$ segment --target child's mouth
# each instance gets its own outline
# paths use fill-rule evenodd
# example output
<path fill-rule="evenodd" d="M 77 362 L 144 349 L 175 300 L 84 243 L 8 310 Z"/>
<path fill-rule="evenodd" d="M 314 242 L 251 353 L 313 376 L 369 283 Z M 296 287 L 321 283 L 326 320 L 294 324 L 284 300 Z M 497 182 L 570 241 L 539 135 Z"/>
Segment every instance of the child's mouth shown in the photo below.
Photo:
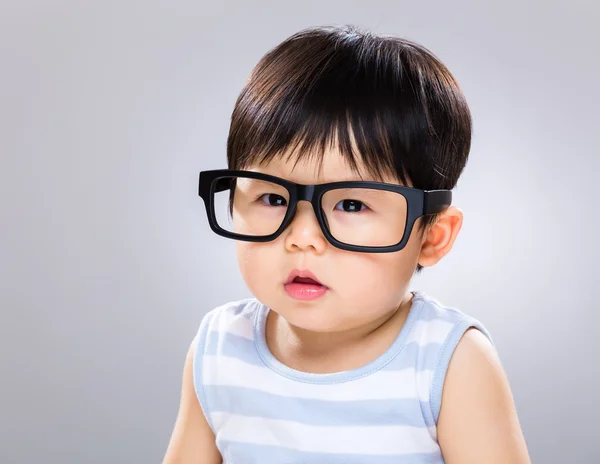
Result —
<path fill-rule="evenodd" d="M 318 282 L 311 278 L 295 277 L 292 283 L 301 283 L 305 284 L 322 285 Z"/>
<path fill-rule="evenodd" d="M 322 284 L 315 278 L 306 276 L 311 273 L 308 271 L 293 271 L 288 282 L 284 286 L 286 292 L 291 298 L 303 301 L 314 300 L 325 294 L 328 290 L 328 288 Z"/>

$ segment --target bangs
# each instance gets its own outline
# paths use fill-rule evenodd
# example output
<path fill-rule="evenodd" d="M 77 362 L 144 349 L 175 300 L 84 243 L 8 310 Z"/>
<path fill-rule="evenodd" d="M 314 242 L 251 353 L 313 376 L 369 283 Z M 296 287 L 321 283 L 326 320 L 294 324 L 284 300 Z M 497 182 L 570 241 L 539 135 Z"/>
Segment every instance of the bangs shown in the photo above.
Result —
<path fill-rule="evenodd" d="M 320 166 L 327 150 L 336 149 L 356 174 L 363 170 L 378 180 L 391 176 L 406 185 L 410 179 L 417 188 L 439 188 L 431 181 L 433 172 L 441 180 L 448 167 L 438 149 L 450 140 L 455 150 L 468 152 L 470 141 L 470 115 L 456 82 L 441 62 L 420 45 L 403 39 L 378 37 L 349 27 L 308 29 L 294 35 L 265 55 L 253 70 L 235 105 L 227 145 L 228 168 L 243 169 L 255 164 L 265 164 L 274 159 L 293 160 L 294 165 L 303 160 L 316 161 Z"/>

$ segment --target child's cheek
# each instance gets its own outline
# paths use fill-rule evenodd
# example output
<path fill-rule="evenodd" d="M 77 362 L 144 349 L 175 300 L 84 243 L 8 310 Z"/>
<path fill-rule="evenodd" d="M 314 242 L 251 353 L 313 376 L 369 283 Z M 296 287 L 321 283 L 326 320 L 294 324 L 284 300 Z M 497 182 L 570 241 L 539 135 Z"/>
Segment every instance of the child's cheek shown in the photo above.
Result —
<path fill-rule="evenodd" d="M 278 268 L 276 260 L 268 243 L 240 242 L 236 242 L 238 262 L 239 268 L 243 278 L 250 291 L 255 295 L 264 293 L 266 286 L 272 285 L 285 278 L 285 276 L 278 276 L 276 269 Z"/>
<path fill-rule="evenodd" d="M 339 256 L 336 265 L 337 273 L 335 280 L 340 296 L 345 300 L 360 307 L 375 307 L 380 306 L 385 308 L 402 298 L 411 279 L 413 267 L 412 258 L 407 260 L 408 256 L 396 253 L 388 254 L 355 254 L 351 256 Z"/>

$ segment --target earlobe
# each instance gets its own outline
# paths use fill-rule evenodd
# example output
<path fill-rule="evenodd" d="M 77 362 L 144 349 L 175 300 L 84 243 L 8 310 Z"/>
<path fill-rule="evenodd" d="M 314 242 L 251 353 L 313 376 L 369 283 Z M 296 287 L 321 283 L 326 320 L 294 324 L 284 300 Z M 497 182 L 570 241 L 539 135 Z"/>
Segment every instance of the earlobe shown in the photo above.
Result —
<path fill-rule="evenodd" d="M 452 206 L 438 216 L 439 217 L 436 222 L 429 227 L 424 235 L 419 256 L 418 263 L 424 267 L 432 266 L 441 260 L 452 248 L 463 222 L 463 211 L 456 207 Z"/>

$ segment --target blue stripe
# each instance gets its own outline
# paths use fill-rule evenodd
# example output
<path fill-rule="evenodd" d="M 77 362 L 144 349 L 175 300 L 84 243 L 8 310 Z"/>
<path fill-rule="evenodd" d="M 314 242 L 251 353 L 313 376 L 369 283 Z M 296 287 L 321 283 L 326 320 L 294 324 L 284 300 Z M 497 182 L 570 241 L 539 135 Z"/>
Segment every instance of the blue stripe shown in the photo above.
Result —
<path fill-rule="evenodd" d="M 259 445 L 219 440 L 217 436 L 217 444 L 222 455 L 224 463 L 263 464 L 267 463 L 288 464 L 302 463 L 321 464 L 443 464 L 444 462 L 440 452 L 399 455 L 368 455 L 320 453 L 303 452 L 275 446 Z"/>
<path fill-rule="evenodd" d="M 387 425 L 420 427 L 424 428 L 433 425 L 433 421 L 424 419 L 423 410 L 430 409 L 428 404 L 420 402 L 417 398 L 380 400 L 332 401 L 290 397 L 272 394 L 244 387 L 218 386 L 204 385 L 204 393 L 210 412 L 222 412 L 245 416 L 282 420 L 287 420 L 310 425 L 327 426 L 382 426 Z M 331 395 L 336 395 L 333 389 Z"/>
<path fill-rule="evenodd" d="M 205 348 L 205 355 L 222 356 L 238 359 L 248 364 L 254 365 L 265 366 L 265 365 L 259 356 L 253 340 L 229 333 L 221 333 L 213 331 L 208 333 Z"/>

